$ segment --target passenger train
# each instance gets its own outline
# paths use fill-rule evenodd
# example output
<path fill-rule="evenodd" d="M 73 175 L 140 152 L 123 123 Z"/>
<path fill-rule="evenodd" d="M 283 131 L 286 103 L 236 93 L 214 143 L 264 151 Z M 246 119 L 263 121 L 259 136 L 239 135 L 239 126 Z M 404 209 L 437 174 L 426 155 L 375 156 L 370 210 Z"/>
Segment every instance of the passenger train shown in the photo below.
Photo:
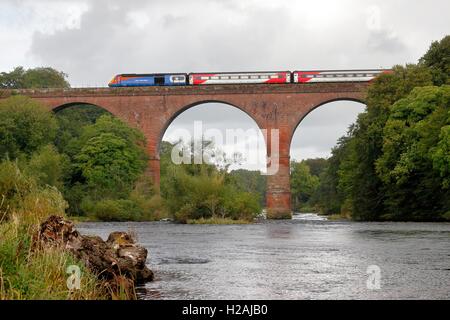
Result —
<path fill-rule="evenodd" d="M 117 75 L 109 82 L 109 87 L 130 87 L 153 86 L 175 86 L 225 84 L 272 84 L 295 83 L 339 82 L 369 82 L 382 73 L 387 73 L 391 72 L 390 70 L 376 69 L 370 70 L 331 70 L 309 71 L 296 71 L 292 72 L 288 71 L 256 72 L 233 72 L 211 73 L 193 73 L 187 74 L 183 73 L 157 74 L 123 74 Z"/>

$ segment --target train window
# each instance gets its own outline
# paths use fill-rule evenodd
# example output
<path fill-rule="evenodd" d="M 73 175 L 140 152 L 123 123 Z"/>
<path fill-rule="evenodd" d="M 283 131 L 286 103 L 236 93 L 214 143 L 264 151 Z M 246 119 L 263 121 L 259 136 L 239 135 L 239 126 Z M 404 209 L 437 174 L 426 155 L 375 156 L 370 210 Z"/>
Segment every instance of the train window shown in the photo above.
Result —
<path fill-rule="evenodd" d="M 256 75 L 252 75 L 251 74 L 250 79 L 258 79 L 258 76 Z"/>
<path fill-rule="evenodd" d="M 325 76 L 323 75 L 319 74 L 315 76 L 318 78 L 322 78 Z"/>
<path fill-rule="evenodd" d="M 240 79 L 248 79 L 250 78 L 246 75 L 242 75 L 241 77 L 240 75 Z"/>
<path fill-rule="evenodd" d="M 219 77 L 217 76 L 211 76 L 210 79 L 213 80 L 219 80 Z"/>
<path fill-rule="evenodd" d="M 278 79 L 279 78 L 278 75 L 272 75 L 271 74 L 270 79 Z"/>
<path fill-rule="evenodd" d="M 328 74 L 324 76 L 328 77 L 326 78 L 331 78 L 335 76 L 332 74 Z"/>
<path fill-rule="evenodd" d="M 155 76 L 154 79 L 154 83 L 157 85 L 164 85 L 165 83 L 165 77 L 163 76 Z"/>
<path fill-rule="evenodd" d="M 231 78 L 228 76 L 220 76 L 220 79 L 225 80 L 227 80 Z"/>
<path fill-rule="evenodd" d="M 313 78 L 316 76 L 312 74 L 305 74 L 307 75 L 302 75 L 306 78 Z"/>
<path fill-rule="evenodd" d="M 346 74 L 346 77 L 353 77 L 355 75 L 351 74 Z"/>
<path fill-rule="evenodd" d="M 208 76 L 201 76 L 200 79 L 203 80 L 208 80 L 211 78 Z"/>
<path fill-rule="evenodd" d="M 355 76 L 360 77 L 364 77 L 364 74 L 358 74 Z"/>
<path fill-rule="evenodd" d="M 235 75 L 231 76 L 230 75 L 230 79 L 235 80 L 239 79 L 239 76 L 233 76 Z"/>

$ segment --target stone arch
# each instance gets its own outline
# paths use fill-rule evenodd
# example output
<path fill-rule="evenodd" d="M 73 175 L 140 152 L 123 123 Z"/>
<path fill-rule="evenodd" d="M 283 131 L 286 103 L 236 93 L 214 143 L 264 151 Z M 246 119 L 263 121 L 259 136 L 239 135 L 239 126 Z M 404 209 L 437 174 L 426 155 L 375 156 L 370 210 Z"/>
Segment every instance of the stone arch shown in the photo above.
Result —
<path fill-rule="evenodd" d="M 364 99 L 357 97 L 336 97 L 338 98 L 333 98 L 324 100 L 319 102 L 320 103 L 315 104 L 305 112 L 304 112 L 293 127 L 291 131 L 289 143 L 289 150 L 290 148 L 291 150 L 293 137 L 301 122 L 312 112 L 320 107 L 330 103 L 342 101 L 347 101 L 360 103 L 361 104 L 366 105 L 366 103 Z"/>
<path fill-rule="evenodd" d="M 262 126 L 254 116 L 254 115 L 244 108 L 239 106 L 239 105 L 228 101 L 217 99 L 203 99 L 205 100 L 200 100 L 184 105 L 171 114 L 169 118 L 165 122 L 158 136 L 157 147 L 158 153 L 159 151 L 160 145 L 163 137 L 165 133 L 174 120 L 180 115 L 184 112 L 192 108 L 203 104 L 210 103 L 217 103 L 226 105 L 237 109 L 241 111 L 247 115 L 257 126 L 260 131 L 261 131 Z"/>
<path fill-rule="evenodd" d="M 74 102 L 70 102 L 55 106 L 56 107 L 51 107 L 51 111 L 55 113 L 55 114 L 68 108 L 70 108 L 78 105 L 87 106 L 94 106 L 103 110 L 109 113 L 110 114 L 115 116 L 113 112 L 107 108 L 101 105 L 95 103 L 87 102 L 80 102 L 76 101 Z"/>

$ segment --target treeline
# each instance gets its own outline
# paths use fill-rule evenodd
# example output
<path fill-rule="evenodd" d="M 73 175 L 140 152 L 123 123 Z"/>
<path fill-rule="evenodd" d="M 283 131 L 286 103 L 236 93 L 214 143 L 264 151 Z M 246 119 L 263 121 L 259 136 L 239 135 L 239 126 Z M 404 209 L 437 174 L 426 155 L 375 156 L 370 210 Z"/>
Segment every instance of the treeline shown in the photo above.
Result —
<path fill-rule="evenodd" d="M 380 76 L 369 89 L 366 110 L 358 116 L 356 123 L 351 126 L 347 135 L 339 140 L 319 177 L 302 173 L 310 179 L 303 180 L 303 195 L 301 182 L 299 191 L 295 190 L 297 173 L 307 169 L 305 164 L 294 164 L 302 170 L 293 170 L 292 177 L 295 192 L 294 201 L 307 199 L 309 205 L 326 214 L 342 214 L 357 220 L 450 220 L 450 35 L 438 42 L 433 42 L 427 53 L 415 64 L 393 67 L 393 73 Z"/>

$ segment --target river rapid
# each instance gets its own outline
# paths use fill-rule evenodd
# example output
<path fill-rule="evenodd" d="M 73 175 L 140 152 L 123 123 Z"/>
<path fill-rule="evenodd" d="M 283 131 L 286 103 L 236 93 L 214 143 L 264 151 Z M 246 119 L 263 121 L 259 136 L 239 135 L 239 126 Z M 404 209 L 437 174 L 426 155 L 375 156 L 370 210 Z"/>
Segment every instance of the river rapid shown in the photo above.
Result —
<path fill-rule="evenodd" d="M 169 222 L 139 222 L 113 223 L 99 222 L 79 223 L 78 230 L 83 234 L 95 234 L 105 239 L 111 231 L 131 231 L 136 235 L 139 243 L 147 248 L 149 252 L 147 263 L 155 273 L 155 281 L 137 288 L 140 299 L 450 299 L 450 223 L 372 222 L 330 221 L 314 214 L 295 214 L 292 220 L 273 221 L 266 220 L 250 225 L 186 225 Z"/>

